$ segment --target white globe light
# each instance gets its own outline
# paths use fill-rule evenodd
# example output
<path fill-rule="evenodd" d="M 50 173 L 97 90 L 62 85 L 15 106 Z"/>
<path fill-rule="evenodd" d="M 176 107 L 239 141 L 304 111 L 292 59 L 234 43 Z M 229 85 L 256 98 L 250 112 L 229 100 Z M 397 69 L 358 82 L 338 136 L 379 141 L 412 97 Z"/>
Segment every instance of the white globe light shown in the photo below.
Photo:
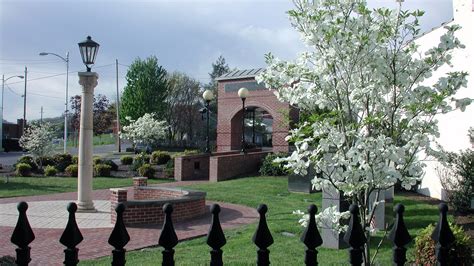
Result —
<path fill-rule="evenodd" d="M 238 96 L 243 99 L 243 98 L 247 98 L 247 95 L 248 97 L 249 92 L 247 88 L 240 88 L 238 92 Z"/>
<path fill-rule="evenodd" d="M 214 99 L 214 96 L 212 92 L 212 91 L 207 89 L 207 90 L 204 91 L 203 96 L 204 100 L 208 101 L 212 101 L 210 100 Z"/>

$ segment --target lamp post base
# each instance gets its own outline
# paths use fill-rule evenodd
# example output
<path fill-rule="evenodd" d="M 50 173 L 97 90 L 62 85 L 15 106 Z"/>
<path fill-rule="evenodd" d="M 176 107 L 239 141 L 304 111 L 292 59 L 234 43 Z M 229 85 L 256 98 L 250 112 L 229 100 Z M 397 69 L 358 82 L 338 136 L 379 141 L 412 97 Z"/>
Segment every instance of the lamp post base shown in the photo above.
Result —
<path fill-rule="evenodd" d="M 94 206 L 94 203 L 92 201 L 88 202 L 79 202 L 78 200 L 77 204 L 77 208 L 78 206 L 77 212 L 86 213 L 90 213 L 97 212 L 97 211 Z"/>

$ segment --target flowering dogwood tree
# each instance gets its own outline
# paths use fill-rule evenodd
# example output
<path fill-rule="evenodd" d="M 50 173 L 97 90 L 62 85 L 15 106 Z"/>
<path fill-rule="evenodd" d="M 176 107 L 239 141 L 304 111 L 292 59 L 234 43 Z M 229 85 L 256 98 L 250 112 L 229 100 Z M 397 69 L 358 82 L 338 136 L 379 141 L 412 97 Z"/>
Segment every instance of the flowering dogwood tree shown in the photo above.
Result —
<path fill-rule="evenodd" d="M 294 142 L 296 149 L 286 160 L 288 168 L 299 174 L 306 175 L 309 167 L 314 167 L 317 173 L 312 182 L 316 188 L 332 187 L 343 192 L 344 196 L 360 206 L 360 215 L 367 236 L 376 205 L 368 198 L 372 193 L 378 201 L 380 191 L 389 188 L 400 181 L 403 187 L 409 188 L 420 180 L 424 165 L 419 156 L 421 151 L 429 155 L 441 155 L 432 141 L 438 134 L 436 115 L 452 111 L 457 108 L 464 109 L 472 99 L 455 99 L 454 95 L 461 86 L 466 86 L 466 72 L 451 72 L 440 78 L 432 84 L 427 84 L 427 78 L 442 65 L 449 64 L 452 50 L 464 47 L 454 35 L 459 26 L 445 26 L 446 31 L 437 45 L 421 55 L 414 40 L 420 33 L 418 18 L 423 15 L 422 11 L 389 10 L 385 8 L 369 9 L 363 0 L 295 0 L 295 9 L 288 12 L 292 23 L 309 49 L 292 62 L 282 61 L 270 54 L 266 55 L 267 68 L 256 80 L 265 83 L 267 88 L 275 89 L 278 98 L 298 107 L 305 113 L 325 113 L 312 120 L 304 122 L 297 128 L 291 131 L 288 140 Z M 365 250 L 365 263 L 370 266 L 369 242 Z"/>
<path fill-rule="evenodd" d="M 154 113 L 146 113 L 141 117 L 136 120 L 132 120 L 130 117 L 125 118 L 130 122 L 128 126 L 124 126 L 121 133 L 121 137 L 130 140 L 135 144 L 141 143 L 151 145 L 156 144 L 159 140 L 163 140 L 166 136 L 166 131 L 168 128 L 166 121 L 160 121 L 156 119 Z"/>
<path fill-rule="evenodd" d="M 30 125 L 25 131 L 25 132 L 21 137 L 19 141 L 19 145 L 24 149 L 31 153 L 38 160 L 40 170 L 42 167 L 42 158 L 50 154 L 53 150 L 53 145 L 54 131 L 50 123 L 36 123 Z"/>

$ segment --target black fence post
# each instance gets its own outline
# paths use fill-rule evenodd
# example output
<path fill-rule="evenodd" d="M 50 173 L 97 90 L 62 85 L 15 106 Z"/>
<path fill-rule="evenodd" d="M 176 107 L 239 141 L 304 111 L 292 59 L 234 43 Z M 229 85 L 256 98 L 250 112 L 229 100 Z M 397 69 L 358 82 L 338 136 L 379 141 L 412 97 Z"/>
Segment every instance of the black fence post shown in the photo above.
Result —
<path fill-rule="evenodd" d="M 440 216 L 439 221 L 436 226 L 431 236 L 431 238 L 435 241 L 436 245 L 436 257 L 438 262 L 440 266 L 448 265 L 449 257 L 449 250 L 451 246 L 455 240 L 453 233 L 450 228 L 447 219 L 448 206 L 444 202 L 439 205 Z"/>
<path fill-rule="evenodd" d="M 222 247 L 226 244 L 226 240 L 220 222 L 219 218 L 219 214 L 221 210 L 219 204 L 213 204 L 211 207 L 212 219 L 211 226 L 208 233 L 207 238 L 207 244 L 213 249 L 210 251 L 211 257 L 210 266 L 222 266 L 223 264 L 221 247 Z"/>
<path fill-rule="evenodd" d="M 173 208 L 171 204 L 167 203 L 163 206 L 163 210 L 165 217 L 164 222 L 160 236 L 158 241 L 159 245 L 165 249 L 162 252 L 163 257 L 162 260 L 162 266 L 175 266 L 174 257 L 174 252 L 173 248 L 177 245 L 178 241 L 177 235 L 176 235 L 172 221 L 172 216 Z"/>
<path fill-rule="evenodd" d="M 28 265 L 31 260 L 30 253 L 31 247 L 30 249 L 29 245 L 35 238 L 35 236 L 30 225 L 27 217 L 26 212 L 28 208 L 28 203 L 21 201 L 23 202 L 18 203 L 17 207 L 19 214 L 16 226 L 11 237 L 11 242 L 17 246 L 16 251 L 16 258 L 15 263 L 20 266 Z"/>
<path fill-rule="evenodd" d="M 84 239 L 76 223 L 75 214 L 77 210 L 77 206 L 75 202 L 70 202 L 67 207 L 69 214 L 68 221 L 65 229 L 59 240 L 60 243 L 67 247 L 64 251 L 65 255 L 64 265 L 71 266 L 79 264 L 78 253 L 79 249 L 75 247 Z"/>
<path fill-rule="evenodd" d="M 394 210 L 396 213 L 396 219 L 392 229 L 390 232 L 388 237 L 394 245 L 393 248 L 393 263 L 398 266 L 404 266 L 406 261 L 406 250 L 405 245 L 411 242 L 412 239 L 408 231 L 404 222 L 403 215 L 405 208 L 403 204 L 397 204 Z"/>
<path fill-rule="evenodd" d="M 355 204 L 351 204 L 349 209 L 351 216 L 349 223 L 348 229 L 344 236 L 344 241 L 350 245 L 349 252 L 350 259 L 349 260 L 350 264 L 359 266 L 362 265 L 363 260 L 364 246 L 367 241 L 364 231 L 360 222 L 359 213 L 359 207 Z"/>
<path fill-rule="evenodd" d="M 313 266 L 318 265 L 317 256 L 318 252 L 316 248 L 322 245 L 323 241 L 321 236 L 316 225 L 315 216 L 317 212 L 317 208 L 315 204 L 311 204 L 308 209 L 309 217 L 310 215 L 309 222 L 302 236 L 301 237 L 301 241 L 305 244 L 307 248 L 305 254 L 305 264 L 308 266 Z"/>
<path fill-rule="evenodd" d="M 273 244 L 273 238 L 267 225 L 266 219 L 265 215 L 268 210 L 267 205 L 261 204 L 257 209 L 259 213 L 260 217 L 257 229 L 252 239 L 254 243 L 258 246 L 259 250 L 257 252 L 258 256 L 257 257 L 257 265 L 259 266 L 270 265 L 269 255 L 270 251 L 268 249 L 269 246 Z"/>
<path fill-rule="evenodd" d="M 130 237 L 125 226 L 123 219 L 123 214 L 125 210 L 125 206 L 123 203 L 119 203 L 116 207 L 115 210 L 117 214 L 116 218 L 116 222 L 113 229 L 111 234 L 107 242 L 115 248 L 112 252 L 112 266 L 120 266 L 125 265 L 126 261 L 125 257 L 126 251 L 123 247 L 130 241 Z"/>

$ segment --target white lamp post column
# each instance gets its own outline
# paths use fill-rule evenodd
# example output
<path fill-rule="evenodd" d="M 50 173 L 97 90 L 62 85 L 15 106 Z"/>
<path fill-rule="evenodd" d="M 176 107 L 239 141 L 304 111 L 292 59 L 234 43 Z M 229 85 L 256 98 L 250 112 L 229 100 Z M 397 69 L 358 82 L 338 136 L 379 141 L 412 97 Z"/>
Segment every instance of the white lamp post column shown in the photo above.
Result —
<path fill-rule="evenodd" d="M 96 72 L 79 72 L 79 83 L 82 87 L 81 112 L 80 125 L 80 129 L 78 165 L 78 211 L 88 212 L 89 211 L 95 211 L 94 205 L 92 199 L 93 158 L 93 101 L 94 89 L 97 85 L 98 75 Z"/>

